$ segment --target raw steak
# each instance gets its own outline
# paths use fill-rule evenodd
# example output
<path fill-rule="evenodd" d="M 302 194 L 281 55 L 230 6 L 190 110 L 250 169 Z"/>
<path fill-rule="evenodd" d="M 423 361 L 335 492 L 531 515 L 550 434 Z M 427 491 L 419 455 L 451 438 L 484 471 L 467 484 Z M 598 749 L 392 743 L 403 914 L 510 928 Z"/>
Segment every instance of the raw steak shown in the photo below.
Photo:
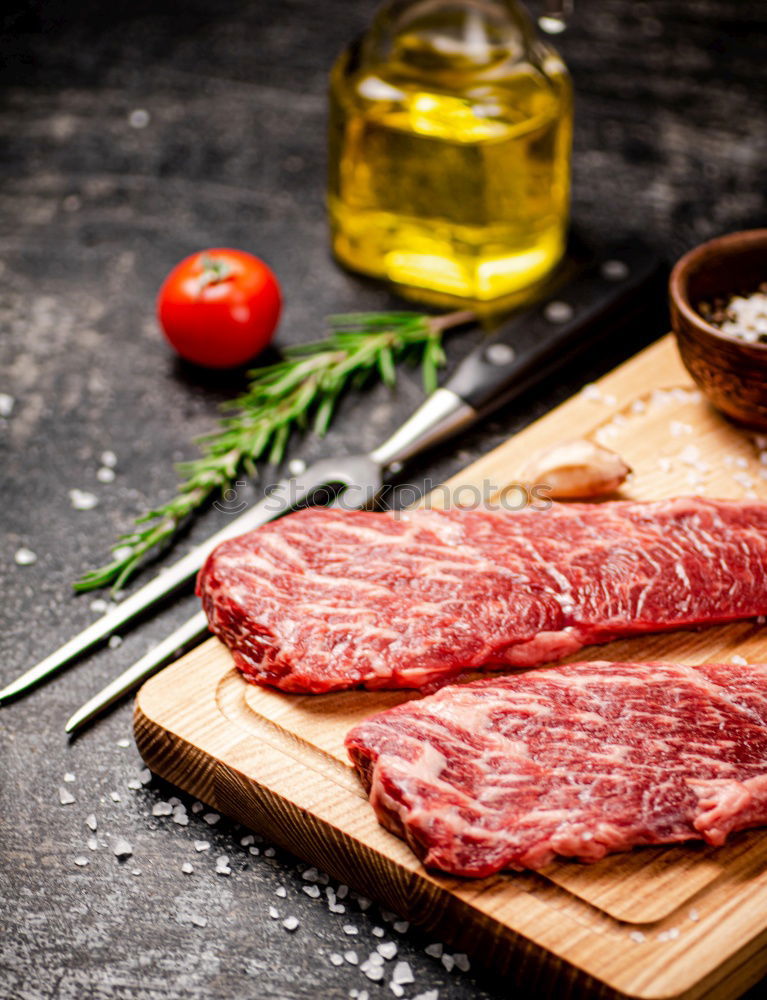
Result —
<path fill-rule="evenodd" d="M 432 696 L 404 704 L 362 722 L 348 734 L 346 745 L 381 823 L 406 841 L 427 866 L 464 876 L 485 876 L 503 869 L 541 869 L 558 854 L 589 862 L 634 846 L 700 839 L 720 846 L 730 832 L 767 823 L 767 666 L 706 665 L 697 667 L 659 663 L 581 663 L 449 687 Z"/>
<path fill-rule="evenodd" d="M 231 648 L 237 665 L 249 679 L 289 691 L 320 692 L 359 686 L 370 688 L 422 687 L 448 680 L 472 668 L 536 665 L 618 636 L 743 618 L 767 613 L 767 502 L 689 498 L 654 502 L 555 505 L 546 511 L 424 510 L 393 513 L 315 509 L 304 510 L 216 547 L 199 575 L 198 588 L 212 630 Z"/>

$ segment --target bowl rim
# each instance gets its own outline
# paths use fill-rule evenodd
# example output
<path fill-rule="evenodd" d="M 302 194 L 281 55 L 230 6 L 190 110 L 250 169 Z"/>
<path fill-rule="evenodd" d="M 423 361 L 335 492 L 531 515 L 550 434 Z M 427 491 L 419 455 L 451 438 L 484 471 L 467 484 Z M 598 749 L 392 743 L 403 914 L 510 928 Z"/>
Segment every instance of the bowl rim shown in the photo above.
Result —
<path fill-rule="evenodd" d="M 687 320 L 700 331 L 714 337 L 747 350 L 767 354 L 767 342 L 761 341 L 752 342 L 723 331 L 706 320 L 691 304 L 686 291 L 682 291 L 683 282 L 701 258 L 705 258 L 713 248 L 717 247 L 731 253 L 744 249 L 748 246 L 763 246 L 767 261 L 767 227 L 758 229 L 742 230 L 716 237 L 697 245 L 685 253 L 674 265 L 669 278 L 669 293 L 673 303 Z"/>

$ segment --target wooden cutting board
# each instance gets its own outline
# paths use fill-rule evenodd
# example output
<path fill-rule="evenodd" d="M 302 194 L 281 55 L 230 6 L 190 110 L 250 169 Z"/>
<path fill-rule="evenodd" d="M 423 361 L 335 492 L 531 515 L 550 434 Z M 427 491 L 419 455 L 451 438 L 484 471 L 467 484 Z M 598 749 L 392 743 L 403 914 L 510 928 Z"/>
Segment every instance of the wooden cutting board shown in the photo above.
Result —
<path fill-rule="evenodd" d="M 353 692 L 315 696 L 288 695 L 251 686 L 239 676 L 225 647 L 213 638 L 145 683 L 136 700 L 135 729 L 139 750 L 153 771 L 426 929 L 541 997 L 735 998 L 767 973 L 767 834 L 763 831 L 744 832 L 719 851 L 700 845 L 641 849 L 588 866 L 572 862 L 555 864 L 541 874 L 506 874 L 482 880 L 461 880 L 426 872 L 404 843 L 380 827 L 344 754 L 343 739 L 349 728 L 364 717 L 418 695 L 411 692 Z M 695 493 L 734 498 L 767 495 L 767 467 L 758 454 L 767 444 L 727 423 L 701 399 L 681 365 L 671 338 L 665 338 L 470 466 L 449 485 L 509 484 L 532 451 L 582 435 L 620 451 L 635 471 L 621 495 L 639 500 Z M 570 659 L 666 659 L 692 663 L 727 660 L 737 654 L 752 662 L 767 661 L 767 629 L 752 622 L 620 641 L 583 652 Z"/>

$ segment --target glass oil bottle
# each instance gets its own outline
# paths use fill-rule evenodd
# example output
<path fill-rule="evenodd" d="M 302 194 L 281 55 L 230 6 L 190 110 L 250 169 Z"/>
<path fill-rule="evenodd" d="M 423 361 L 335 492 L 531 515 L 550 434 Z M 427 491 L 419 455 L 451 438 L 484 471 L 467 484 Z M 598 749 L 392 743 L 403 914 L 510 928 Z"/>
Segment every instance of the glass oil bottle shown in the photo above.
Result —
<path fill-rule="evenodd" d="M 568 218 L 572 100 L 569 76 L 558 54 L 536 37 L 526 13 L 514 0 L 395 0 L 384 5 L 369 31 L 340 55 L 331 75 L 329 210 L 334 254 L 349 268 L 407 286 L 479 301 L 490 300 L 534 285 L 551 271 L 563 253 Z"/>

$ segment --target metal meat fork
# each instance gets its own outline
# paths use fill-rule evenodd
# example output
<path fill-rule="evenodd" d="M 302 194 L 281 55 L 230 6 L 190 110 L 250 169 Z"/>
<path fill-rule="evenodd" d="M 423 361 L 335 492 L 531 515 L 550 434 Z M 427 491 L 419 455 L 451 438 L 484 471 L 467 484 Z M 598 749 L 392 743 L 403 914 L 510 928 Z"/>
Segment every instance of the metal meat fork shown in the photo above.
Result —
<path fill-rule="evenodd" d="M 444 387 L 437 389 L 389 439 L 368 454 L 322 459 L 294 478 L 284 479 L 268 489 L 264 498 L 49 656 L 0 691 L 1 702 L 21 693 L 59 670 L 182 585 L 198 571 L 211 551 L 221 542 L 261 526 L 305 503 L 311 503 L 319 488 L 333 487 L 342 493 L 345 509 L 368 507 L 380 493 L 388 472 L 432 445 L 455 434 L 564 366 L 576 355 L 597 342 L 629 316 L 648 300 L 637 295 L 658 273 L 658 259 L 637 242 L 612 249 L 608 256 L 584 269 L 573 281 L 558 290 L 556 297 L 502 325 L 467 356 Z M 91 699 L 67 721 L 66 732 L 75 731 L 207 632 L 207 619 L 200 611 Z"/>

